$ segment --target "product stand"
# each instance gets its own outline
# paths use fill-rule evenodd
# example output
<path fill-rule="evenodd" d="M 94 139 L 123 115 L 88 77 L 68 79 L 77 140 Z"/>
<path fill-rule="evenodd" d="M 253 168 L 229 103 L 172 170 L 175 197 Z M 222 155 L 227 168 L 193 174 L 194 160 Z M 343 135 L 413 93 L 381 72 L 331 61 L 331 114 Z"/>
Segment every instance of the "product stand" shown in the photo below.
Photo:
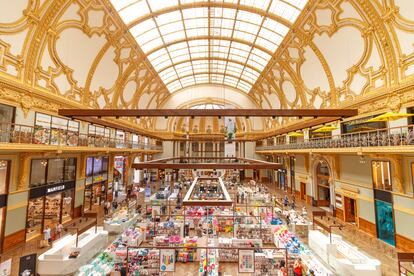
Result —
<path fill-rule="evenodd" d="M 408 267 L 409 266 L 413 266 L 412 265 L 414 262 L 414 253 L 407 253 L 399 252 L 397 253 L 398 263 L 398 271 L 399 271 L 398 275 L 405 276 L 407 276 L 414 275 L 414 269 L 408 269 L 405 265 L 404 267 L 403 263 L 409 263 Z"/>
<path fill-rule="evenodd" d="M 199 246 L 195 247 L 179 246 L 127 246 L 128 273 L 132 272 L 130 270 L 131 266 L 130 262 L 133 260 L 138 262 L 143 269 L 145 269 L 149 266 L 153 272 L 144 275 L 162 275 L 159 269 L 161 263 L 160 258 L 162 249 L 172 249 L 179 252 L 182 250 L 192 250 L 197 251 L 198 258 L 193 259 L 193 261 L 200 261 L 200 272 L 205 272 L 205 267 L 207 267 L 208 275 L 214 276 L 218 276 L 218 268 L 221 262 L 220 255 L 221 255 L 220 250 L 229 250 L 228 246 L 220 247 L 222 246 L 214 246 L 210 243 L 209 246 Z M 230 262 L 239 262 L 240 251 L 244 250 L 248 251 L 255 250 L 255 249 L 261 251 L 254 253 L 255 271 L 254 275 L 266 275 L 270 269 L 278 269 L 278 263 L 283 259 L 287 265 L 289 256 L 286 248 L 268 247 L 263 247 L 239 246 L 241 247 L 231 248 L 237 252 Z M 152 266 L 147 263 L 143 264 L 140 260 L 134 259 L 138 254 L 134 252 L 152 252 L 152 259 Z M 174 264 L 179 261 L 181 259 L 177 259 Z M 268 267 L 270 263 L 273 267 Z M 215 242 L 212 240 L 209 242 Z"/>
<path fill-rule="evenodd" d="M 116 239 L 102 252 L 95 258 L 87 264 L 79 268 L 78 276 L 85 276 L 110 275 L 108 274 L 115 270 L 119 271 L 126 257 L 127 251 L 127 247 L 123 245 L 126 244 L 136 246 L 140 245 L 144 239 L 145 232 L 145 228 L 139 227 L 130 228 L 126 229 L 122 235 Z"/>
<path fill-rule="evenodd" d="M 38 271 L 39 275 L 66 275 L 75 273 L 79 268 L 87 263 L 93 256 L 99 252 L 106 246 L 108 239 L 108 232 L 103 230 L 101 227 L 99 229 L 91 228 L 81 233 L 74 235 L 67 235 L 53 243 L 52 248 L 42 254 L 38 258 Z"/>

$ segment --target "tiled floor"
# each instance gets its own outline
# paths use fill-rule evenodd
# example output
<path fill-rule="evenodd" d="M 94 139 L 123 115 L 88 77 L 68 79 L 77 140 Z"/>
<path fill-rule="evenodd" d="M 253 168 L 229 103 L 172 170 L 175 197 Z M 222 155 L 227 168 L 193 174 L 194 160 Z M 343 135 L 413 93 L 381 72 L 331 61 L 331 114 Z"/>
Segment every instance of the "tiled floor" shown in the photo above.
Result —
<path fill-rule="evenodd" d="M 383 275 L 390 276 L 398 275 L 397 271 L 396 250 L 387 244 L 361 231 L 353 224 L 346 223 L 346 227 L 340 233 L 344 238 L 346 240 L 356 245 L 361 249 L 373 257 L 379 259 L 382 263 L 382 267 Z M 31 241 L 20 247 L 14 249 L 3 254 L 2 259 L 3 261 L 13 257 L 12 264 L 12 275 L 18 275 L 18 266 L 20 256 L 26 255 L 34 253 L 41 254 L 47 250 L 47 248 L 41 249 L 39 247 L 39 240 L 37 239 Z M 193 263 L 181 264 L 182 263 L 176 265 L 176 271 L 167 275 L 189 275 L 198 275 L 198 263 Z M 238 268 L 236 264 L 222 263 L 220 266 L 220 271 L 224 273 L 221 275 L 243 275 L 238 273 Z M 306 207 L 309 215 L 314 210 L 318 210 L 318 208 L 313 207 L 302 202 L 300 200 L 296 200 L 298 208 Z M 276 190 L 268 184 L 268 189 L 278 197 L 283 197 L 286 193 L 280 190 Z M 99 215 L 98 225 L 102 225 L 103 219 L 103 212 L 102 207 L 97 207 L 96 210 Z M 329 219 L 325 218 L 321 221 L 328 225 L 337 220 L 331 217 Z M 153 193 L 158 188 L 159 184 L 155 184 L 152 188 Z M 340 223 L 345 224 L 342 221 Z"/>

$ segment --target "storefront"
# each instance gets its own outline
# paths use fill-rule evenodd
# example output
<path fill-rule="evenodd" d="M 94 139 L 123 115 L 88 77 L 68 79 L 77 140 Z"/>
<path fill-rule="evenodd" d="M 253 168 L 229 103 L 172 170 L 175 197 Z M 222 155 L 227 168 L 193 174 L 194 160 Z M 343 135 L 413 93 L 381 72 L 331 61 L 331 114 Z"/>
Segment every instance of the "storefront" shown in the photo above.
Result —
<path fill-rule="evenodd" d="M 127 159 L 129 158 L 122 156 L 115 156 L 114 159 L 114 173 L 113 177 L 114 185 L 113 189 L 115 194 L 118 195 L 118 193 L 122 192 L 126 192 L 126 188 L 125 186 L 127 183 L 127 174 L 126 170 L 127 166 Z"/>
<path fill-rule="evenodd" d="M 10 135 L 12 127 L 13 121 L 14 123 L 15 112 L 15 108 L 11 106 L 0 104 L 0 142 L 9 142 L 11 139 Z"/>
<path fill-rule="evenodd" d="M 320 160 L 316 168 L 316 174 L 317 198 L 316 197 L 317 202 L 317 206 L 322 206 L 329 207 L 331 203 L 331 197 L 330 178 L 330 174 L 328 165 L 326 161 Z"/>
<path fill-rule="evenodd" d="M 1 253 L 3 246 L 4 235 L 5 217 L 6 214 L 7 196 L 9 182 L 10 166 L 10 161 L 6 160 L 0 160 L 0 253 Z"/>
<path fill-rule="evenodd" d="M 63 118 L 49 115 L 37 112 L 35 119 L 35 127 L 33 135 L 34 143 L 39 144 L 62 145 L 74 146 L 78 146 L 79 140 L 79 122 L 70 120 Z"/>
<path fill-rule="evenodd" d="M 76 177 L 76 158 L 55 158 L 51 159 L 33 159 L 31 163 L 30 185 L 29 202 L 27 211 L 26 234 L 26 240 L 29 240 L 41 234 L 44 228 L 48 226 L 52 229 L 59 223 L 64 223 L 70 221 L 73 217 L 74 200 Z"/>
<path fill-rule="evenodd" d="M 100 156 L 98 157 L 88 157 L 86 165 L 86 181 L 85 185 L 84 206 L 84 211 L 92 210 L 92 206 L 97 205 L 101 205 L 107 200 L 112 200 L 112 184 L 108 184 L 108 172 L 109 156 Z"/>
<path fill-rule="evenodd" d="M 73 180 L 45 186 L 41 186 L 30 190 L 29 197 L 29 201 L 27 213 L 26 234 L 26 240 L 29 240 L 41 234 L 46 227 L 50 227 L 50 229 L 55 229 L 56 225 L 60 223 L 64 223 L 70 221 L 73 217 L 74 196 L 75 186 L 75 181 Z"/>

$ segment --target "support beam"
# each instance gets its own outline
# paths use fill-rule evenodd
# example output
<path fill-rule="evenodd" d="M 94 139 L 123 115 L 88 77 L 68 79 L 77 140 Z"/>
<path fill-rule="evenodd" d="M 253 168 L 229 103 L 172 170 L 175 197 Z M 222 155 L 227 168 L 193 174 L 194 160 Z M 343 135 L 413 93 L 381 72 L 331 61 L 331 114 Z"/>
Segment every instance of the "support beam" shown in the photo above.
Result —
<path fill-rule="evenodd" d="M 169 117 L 209 117 L 220 116 L 241 117 L 245 116 L 254 117 L 333 117 L 337 118 L 354 116 L 358 115 L 358 109 L 59 109 L 58 113 L 62 116 L 75 117 L 88 117 L 92 116 L 103 117 Z"/>

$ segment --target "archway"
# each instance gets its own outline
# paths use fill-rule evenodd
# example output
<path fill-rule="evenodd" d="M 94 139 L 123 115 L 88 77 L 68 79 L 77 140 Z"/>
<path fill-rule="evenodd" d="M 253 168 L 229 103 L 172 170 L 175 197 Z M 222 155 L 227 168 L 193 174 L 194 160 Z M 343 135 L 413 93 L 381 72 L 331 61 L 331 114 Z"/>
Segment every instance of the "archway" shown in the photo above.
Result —
<path fill-rule="evenodd" d="M 314 178 L 316 190 L 315 197 L 316 205 L 322 207 L 330 207 L 331 203 L 331 198 L 332 194 L 331 189 L 331 178 L 332 180 L 331 171 L 329 165 L 327 161 L 322 159 L 317 162 L 315 167 L 315 171 Z"/>

